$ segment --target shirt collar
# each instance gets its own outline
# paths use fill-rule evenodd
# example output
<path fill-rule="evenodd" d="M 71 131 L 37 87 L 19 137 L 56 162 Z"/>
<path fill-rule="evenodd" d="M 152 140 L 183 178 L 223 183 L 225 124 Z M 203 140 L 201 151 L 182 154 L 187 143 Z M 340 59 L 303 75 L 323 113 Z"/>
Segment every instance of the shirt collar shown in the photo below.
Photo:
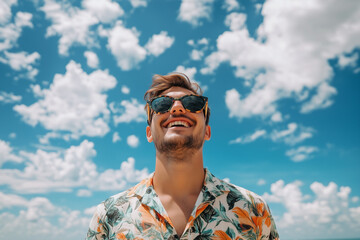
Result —
<path fill-rule="evenodd" d="M 132 196 L 137 197 L 142 204 L 144 204 L 158 212 L 160 214 L 165 216 L 166 212 L 160 200 L 160 199 L 156 193 L 153 186 L 153 180 L 154 172 L 148 178 L 142 181 L 137 185 L 131 189 L 130 188 L 129 194 L 130 198 Z M 209 170 L 205 168 L 205 174 L 204 183 L 202 189 L 196 202 L 194 210 L 196 210 L 200 204 L 209 203 L 213 202 L 217 197 L 229 191 L 227 185 L 222 181 L 214 176 Z"/>

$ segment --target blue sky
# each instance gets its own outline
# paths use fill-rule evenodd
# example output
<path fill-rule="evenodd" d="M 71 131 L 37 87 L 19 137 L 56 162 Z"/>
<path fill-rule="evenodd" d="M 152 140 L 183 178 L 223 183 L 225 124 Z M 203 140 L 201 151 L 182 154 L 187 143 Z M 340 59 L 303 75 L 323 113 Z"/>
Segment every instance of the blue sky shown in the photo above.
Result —
<path fill-rule="evenodd" d="M 10 239 L 64 239 L 80 239 L 84 237 L 95 206 L 108 197 L 135 184 L 154 170 L 155 150 L 145 139 L 145 119 L 143 95 L 150 85 L 152 74 L 167 74 L 174 71 L 183 72 L 203 87 L 211 108 L 212 139 L 204 144 L 204 164 L 216 176 L 253 191 L 264 197 L 270 205 L 282 239 L 347 238 L 360 237 L 360 107 L 360 71 L 360 3 L 356 1 L 290 1 L 183 0 L 179 1 L 161 0 L 103 0 L 63 1 L 47 0 L 27 1 L 5 0 L 0 5 L 0 219 L 0 233 Z"/>

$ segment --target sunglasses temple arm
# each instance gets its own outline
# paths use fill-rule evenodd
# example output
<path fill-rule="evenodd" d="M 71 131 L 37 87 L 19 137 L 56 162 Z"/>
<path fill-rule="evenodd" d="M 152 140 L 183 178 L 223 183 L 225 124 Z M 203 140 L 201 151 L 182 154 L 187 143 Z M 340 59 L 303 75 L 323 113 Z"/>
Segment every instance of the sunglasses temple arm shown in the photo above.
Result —
<path fill-rule="evenodd" d="M 205 122 L 207 119 L 208 105 L 208 102 L 206 102 L 205 109 Z"/>
<path fill-rule="evenodd" d="M 147 104 L 147 119 L 148 117 L 147 122 L 149 126 L 150 124 L 150 108 L 148 102 Z"/>

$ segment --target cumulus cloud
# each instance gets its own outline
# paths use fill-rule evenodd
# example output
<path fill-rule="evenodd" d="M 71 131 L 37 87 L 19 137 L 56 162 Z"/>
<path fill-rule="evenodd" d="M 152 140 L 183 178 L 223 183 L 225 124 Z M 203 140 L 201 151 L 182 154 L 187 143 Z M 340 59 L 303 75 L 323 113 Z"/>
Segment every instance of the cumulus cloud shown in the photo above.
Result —
<path fill-rule="evenodd" d="M 51 20 L 52 24 L 47 28 L 46 37 L 56 36 L 60 36 L 59 43 L 59 53 L 62 55 L 68 55 L 69 48 L 75 44 L 84 45 L 90 46 L 95 44 L 94 39 L 90 31 L 90 26 L 97 24 L 100 20 L 89 11 L 83 10 L 72 6 L 67 3 L 59 3 L 53 0 L 45 0 L 44 5 L 40 9 L 44 12 L 47 19 Z"/>
<path fill-rule="evenodd" d="M 99 60 L 97 56 L 94 52 L 89 51 L 85 51 L 84 53 L 84 57 L 85 56 L 87 61 L 87 65 L 92 68 L 97 68 L 99 64 Z"/>
<path fill-rule="evenodd" d="M 141 7 L 146 7 L 147 5 L 147 1 L 149 0 L 130 0 L 130 2 L 133 8 L 134 6 L 134 8 Z"/>
<path fill-rule="evenodd" d="M 104 37 L 108 37 L 108 42 L 107 46 L 116 59 L 119 67 L 123 70 L 129 70 L 135 67 L 146 58 L 146 51 L 143 47 L 139 45 L 139 33 L 135 28 L 129 29 L 124 27 L 121 21 L 118 21 L 112 29 L 107 29 L 99 28 L 99 34 Z"/>
<path fill-rule="evenodd" d="M 223 9 L 224 8 L 229 12 L 234 10 L 238 10 L 240 7 L 239 2 L 238 4 L 237 0 L 225 0 L 223 5 Z"/>
<path fill-rule="evenodd" d="M 146 168 L 139 170 L 135 169 L 135 158 L 130 158 L 122 162 L 119 169 L 107 169 L 103 172 L 99 172 L 96 165 L 92 160 L 96 154 L 93 143 L 85 140 L 79 145 L 63 150 L 51 151 L 46 151 L 38 149 L 35 153 L 21 151 L 20 156 L 24 159 L 25 169 L 11 169 L 13 168 L 0 169 L 0 174 L 2 177 L 0 180 L 0 185 L 7 185 L 13 190 L 20 193 L 43 193 L 55 191 L 56 192 L 70 192 L 75 188 L 79 188 L 91 190 L 123 190 L 131 183 L 137 182 L 149 175 Z"/>
<path fill-rule="evenodd" d="M 151 37 L 145 46 L 145 47 L 150 55 L 151 54 L 157 57 L 158 56 L 162 54 L 165 50 L 171 47 L 175 40 L 175 38 L 173 37 L 168 36 L 168 33 L 165 31 L 161 31 L 160 34 L 156 34 Z"/>
<path fill-rule="evenodd" d="M 88 74 L 83 71 L 80 65 L 71 60 L 66 67 L 66 72 L 64 75 L 56 74 L 51 85 L 48 89 L 40 89 L 40 87 L 34 87 L 36 96 L 41 99 L 29 106 L 23 104 L 14 106 L 14 110 L 20 114 L 25 122 L 33 126 L 39 123 L 47 130 L 60 131 L 71 134 L 72 139 L 83 135 L 90 136 L 104 136 L 109 130 L 108 121 L 110 112 L 107 106 L 106 100 L 107 96 L 104 92 L 115 87 L 117 80 L 106 71 L 98 70 Z"/>
<path fill-rule="evenodd" d="M 99 21 L 103 23 L 110 23 L 120 17 L 124 14 L 124 11 L 118 3 L 110 0 L 83 0 L 82 2 L 82 6 L 92 14 L 90 15 L 96 16 Z"/>
<path fill-rule="evenodd" d="M 14 93 L 9 93 L 2 91 L 0 91 L 0 102 L 7 103 L 15 103 L 21 101 L 22 97 L 17 95 L 12 94 Z"/>
<path fill-rule="evenodd" d="M 131 135 L 127 137 L 127 143 L 130 147 L 134 148 L 138 147 L 139 143 L 139 141 L 138 137 L 134 135 Z"/>
<path fill-rule="evenodd" d="M 319 150 L 317 149 L 319 148 L 312 146 L 300 146 L 300 147 L 288 150 L 287 152 L 286 150 L 286 156 L 290 157 L 291 160 L 295 162 L 300 162 L 305 160 L 311 157 L 311 154 Z"/>
<path fill-rule="evenodd" d="M 0 222 L 2 222 L 0 229 L 1 233 L 14 239 L 20 239 L 25 236 L 30 239 L 46 240 L 47 239 L 60 240 L 65 236 L 69 239 L 78 239 L 82 237 L 86 231 L 91 217 L 86 215 L 86 214 L 76 210 L 71 210 L 57 206 L 50 202 L 47 198 L 41 197 L 36 197 L 29 200 L 17 195 L 11 194 L 5 194 L 0 192 L 1 203 L 5 203 L 6 210 L 0 213 Z M 13 213 L 17 211 L 17 215 Z M 41 228 L 37 227 L 41 224 Z"/>
<path fill-rule="evenodd" d="M 187 22 L 194 26 L 194 27 L 199 26 L 202 24 L 202 20 L 205 19 L 210 20 L 214 0 L 200 0 L 196 1 L 190 0 L 182 0 L 180 7 L 178 18 L 181 21 Z"/>
<path fill-rule="evenodd" d="M 267 136 L 266 135 L 266 130 L 258 130 L 253 133 L 244 137 L 239 137 L 234 140 L 232 140 L 228 143 L 232 144 L 239 143 L 245 144 L 243 143 L 249 143 L 254 141 L 261 137 Z"/>
<path fill-rule="evenodd" d="M 0 57 L 0 62 L 7 64 L 14 70 L 16 71 L 23 72 L 23 74 L 19 76 L 23 78 L 27 78 L 33 80 L 38 73 L 38 69 L 34 68 L 34 66 L 38 61 L 40 58 L 40 54 L 37 52 L 30 54 L 24 51 L 11 53 L 12 52 L 5 51 L 4 53 L 4 57 Z"/>
<path fill-rule="evenodd" d="M 244 79 L 245 90 L 241 92 L 237 89 L 231 89 L 226 92 L 226 104 L 229 110 L 229 116 L 241 119 L 255 116 L 270 117 L 278 111 L 278 100 L 286 98 L 293 98 L 301 104 L 300 111 L 306 113 L 319 109 L 329 107 L 333 102 L 332 98 L 336 93 L 336 89 L 330 85 L 333 74 L 332 68 L 329 64 L 329 60 L 334 59 L 345 53 L 350 53 L 360 46 L 360 25 L 358 20 L 360 16 L 360 6 L 354 2 L 349 1 L 344 4 L 334 1 L 327 2 L 319 1 L 305 2 L 301 4 L 294 2 L 284 5 L 282 1 L 272 0 L 265 2 L 262 9 L 263 22 L 258 29 L 256 38 L 251 37 L 246 27 L 244 19 L 246 15 L 239 13 L 230 13 L 225 22 L 230 30 L 223 33 L 217 38 L 217 50 L 205 58 L 206 67 L 200 70 L 204 74 L 210 74 L 223 63 L 229 63 L 235 70 L 235 76 Z M 344 14 L 334 14 L 340 10 Z"/>
<path fill-rule="evenodd" d="M 11 144 L 0 139 L 0 167 L 1 167 L 3 163 L 8 162 L 8 161 L 15 162 L 19 163 L 22 162 L 22 158 L 13 153 L 13 148 L 9 145 Z"/>
<path fill-rule="evenodd" d="M 32 28 L 33 26 L 31 21 L 32 17 L 32 14 L 24 12 L 17 12 L 12 23 L 11 18 L 11 12 L 10 7 L 18 1 L 7 1 L 1 3 L 0 8 L 0 53 L 6 50 L 8 50 L 16 46 L 18 38 L 21 36 L 22 30 L 24 27 L 28 27 Z"/>
<path fill-rule="evenodd" d="M 113 118 L 115 125 L 122 123 L 138 122 L 142 122 L 146 121 L 146 114 L 144 109 L 145 105 L 140 103 L 136 99 L 132 98 L 129 102 L 129 100 L 125 100 L 121 101 L 120 106 L 114 102 L 110 103 L 110 108 L 113 113 Z"/>
<path fill-rule="evenodd" d="M 360 234 L 360 206 L 356 207 L 350 207 L 350 196 L 351 188 L 346 186 L 338 187 L 337 183 L 331 182 L 326 186 L 318 182 L 314 182 L 309 186 L 312 192 L 311 196 L 303 194 L 300 188 L 303 184 L 299 181 L 286 184 L 283 180 L 279 180 L 271 185 L 271 193 L 265 193 L 263 196 L 268 203 L 280 203 L 285 207 L 286 211 L 282 216 L 277 216 L 277 226 L 284 238 L 296 235 L 299 238 L 354 238 Z M 307 232 L 302 230 L 307 228 Z M 296 226 L 302 226 L 300 229 Z"/>

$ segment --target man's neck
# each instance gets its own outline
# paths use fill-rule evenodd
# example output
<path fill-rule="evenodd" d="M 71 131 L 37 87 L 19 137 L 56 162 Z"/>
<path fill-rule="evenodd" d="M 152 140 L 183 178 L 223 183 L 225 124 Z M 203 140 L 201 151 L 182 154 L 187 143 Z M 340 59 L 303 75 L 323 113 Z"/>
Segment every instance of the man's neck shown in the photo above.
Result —
<path fill-rule="evenodd" d="M 199 151 L 192 151 L 191 154 L 182 154 L 182 160 L 178 157 L 174 158 L 171 158 L 171 155 L 158 153 L 156 155 L 156 164 L 154 177 L 153 181 L 154 187 L 158 195 L 168 195 L 174 198 L 184 198 L 191 195 L 196 197 L 200 193 L 204 180 L 204 174 L 202 154 L 202 149 L 199 149 Z"/>

